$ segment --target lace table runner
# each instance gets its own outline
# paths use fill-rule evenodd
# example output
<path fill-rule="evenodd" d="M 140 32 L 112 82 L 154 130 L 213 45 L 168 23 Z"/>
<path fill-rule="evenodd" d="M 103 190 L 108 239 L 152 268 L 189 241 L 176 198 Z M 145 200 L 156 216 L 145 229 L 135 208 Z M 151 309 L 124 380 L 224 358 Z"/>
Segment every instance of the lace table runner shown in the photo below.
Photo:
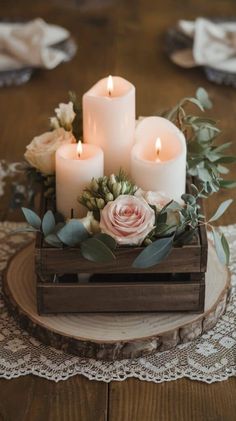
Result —
<path fill-rule="evenodd" d="M 221 228 L 227 237 L 230 244 L 231 252 L 232 293 L 225 313 L 214 328 L 200 338 L 192 342 L 178 346 L 172 350 L 132 360 L 126 360 L 111 362 L 106 362 L 72 356 L 40 343 L 26 332 L 20 329 L 15 321 L 8 313 L 1 294 L 1 278 L 0 281 L 0 377 L 8 379 L 28 374 L 32 374 L 55 381 L 64 380 L 79 373 L 91 379 L 109 382 L 113 380 L 123 380 L 129 377 L 135 377 L 141 380 L 152 381 L 157 383 L 174 380 L 184 377 L 209 383 L 225 380 L 236 374 L 236 224 Z M 0 275 L 5 268 L 10 257 L 25 243 L 29 240 L 30 234 L 22 234 L 8 235 L 20 225 L 16 223 L 2 222 L 0 226 Z"/>

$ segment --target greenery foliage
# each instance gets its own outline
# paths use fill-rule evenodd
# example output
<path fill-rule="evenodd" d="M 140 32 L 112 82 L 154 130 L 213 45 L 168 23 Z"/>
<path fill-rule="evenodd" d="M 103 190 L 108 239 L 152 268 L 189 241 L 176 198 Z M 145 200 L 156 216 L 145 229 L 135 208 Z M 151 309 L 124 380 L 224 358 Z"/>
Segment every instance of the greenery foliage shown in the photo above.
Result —
<path fill-rule="evenodd" d="M 204 116 L 193 115 L 188 112 L 189 105 L 193 105 L 203 112 L 207 109 L 211 108 L 212 104 L 206 91 L 202 88 L 198 88 L 195 97 L 187 97 L 182 99 L 175 107 L 164 114 L 164 116 L 176 124 L 185 135 L 187 143 L 187 173 L 191 176 L 196 176 L 199 180 L 201 184 L 203 194 L 208 195 L 218 191 L 222 188 L 232 188 L 236 187 L 236 180 L 224 180 L 224 175 L 229 173 L 229 171 L 226 165 L 236 162 L 236 157 L 231 155 L 225 155 L 225 150 L 231 146 L 231 141 L 217 146 L 216 141 L 221 132 L 215 121 Z"/>

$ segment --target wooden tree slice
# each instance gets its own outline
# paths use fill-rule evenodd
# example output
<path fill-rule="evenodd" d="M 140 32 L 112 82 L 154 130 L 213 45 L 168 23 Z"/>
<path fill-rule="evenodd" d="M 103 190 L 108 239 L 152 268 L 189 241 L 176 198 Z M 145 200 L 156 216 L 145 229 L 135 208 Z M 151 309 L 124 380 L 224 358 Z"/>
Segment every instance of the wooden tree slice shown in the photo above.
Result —
<path fill-rule="evenodd" d="M 99 359 L 112 360 L 126 358 L 133 358 L 155 352 L 171 349 L 180 343 L 184 343 L 195 339 L 214 326 L 225 309 L 230 282 L 230 277 L 227 269 L 220 264 L 212 245 L 209 246 L 208 271 L 206 277 L 206 298 L 205 310 L 204 314 L 174 313 L 110 314 L 76 314 L 41 316 L 37 315 L 36 304 L 34 262 L 34 245 L 29 245 L 13 257 L 6 271 L 4 279 L 4 295 L 10 311 L 15 318 L 24 329 L 44 343 L 57 348 L 79 356 Z"/>

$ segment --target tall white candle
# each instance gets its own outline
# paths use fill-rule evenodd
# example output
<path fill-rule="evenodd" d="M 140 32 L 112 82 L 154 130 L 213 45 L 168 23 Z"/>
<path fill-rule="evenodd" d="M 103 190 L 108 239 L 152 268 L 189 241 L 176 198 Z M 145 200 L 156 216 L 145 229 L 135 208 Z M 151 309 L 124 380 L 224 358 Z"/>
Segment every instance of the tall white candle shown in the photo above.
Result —
<path fill-rule="evenodd" d="M 130 155 L 132 147 L 134 143 L 135 117 L 135 87 L 128 81 L 120 77 L 113 77 L 109 76 L 109 78 L 105 78 L 97 82 L 83 97 L 83 124 L 84 142 L 101 147 L 104 152 L 104 171 L 106 176 L 112 173 L 117 173 L 121 167 L 129 174 L 130 172 Z"/>
<path fill-rule="evenodd" d="M 131 153 L 131 176 L 135 183 L 144 190 L 156 191 L 160 191 L 164 192 L 166 196 L 177 201 L 181 202 L 181 195 L 185 193 L 186 179 L 186 142 L 183 133 L 171 122 L 161 117 L 146 117 L 137 126 L 135 132 L 135 144 Z"/>
<path fill-rule="evenodd" d="M 85 207 L 78 203 L 78 198 L 80 197 L 83 190 L 90 182 L 93 177 L 97 178 L 103 176 L 104 164 L 104 160 L 103 151 L 97 145 L 83 144 L 67 144 L 61 146 L 56 153 L 56 199 L 57 211 L 63 214 L 66 218 L 70 218 L 72 209 L 73 209 L 73 217 L 83 217 L 86 213 Z"/>

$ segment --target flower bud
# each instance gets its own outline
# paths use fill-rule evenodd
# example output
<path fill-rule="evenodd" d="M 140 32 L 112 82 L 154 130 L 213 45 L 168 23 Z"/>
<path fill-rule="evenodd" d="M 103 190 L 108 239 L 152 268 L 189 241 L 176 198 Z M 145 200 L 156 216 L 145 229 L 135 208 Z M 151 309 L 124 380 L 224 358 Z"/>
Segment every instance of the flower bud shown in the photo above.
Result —
<path fill-rule="evenodd" d="M 92 204 L 93 209 L 96 209 L 97 207 L 96 199 L 92 197 L 90 200 L 91 206 Z"/>
<path fill-rule="evenodd" d="M 101 198 L 97 198 L 96 200 L 96 204 L 98 208 L 99 209 L 103 209 L 105 205 L 105 203 L 103 199 Z"/>
<path fill-rule="evenodd" d="M 86 202 L 86 206 L 89 210 L 93 210 L 93 206 L 89 200 L 87 201 Z"/>
<path fill-rule="evenodd" d="M 145 239 L 143 244 L 146 246 L 150 245 L 152 242 L 150 238 L 147 238 Z"/>
<path fill-rule="evenodd" d="M 108 181 L 109 187 L 113 187 L 111 186 L 116 183 L 116 178 L 114 174 L 111 174 Z"/>
<path fill-rule="evenodd" d="M 84 191 L 82 195 L 82 198 L 85 200 L 90 200 L 92 196 L 92 194 L 88 191 Z"/>
<path fill-rule="evenodd" d="M 114 197 L 112 193 L 107 193 L 105 196 L 105 201 L 108 202 L 109 202 L 114 200 Z"/>
<path fill-rule="evenodd" d="M 125 194 L 127 191 L 127 187 L 128 187 L 126 182 L 124 180 L 121 184 L 121 193 L 119 194 Z"/>
<path fill-rule="evenodd" d="M 99 186 L 97 180 L 93 178 L 90 184 L 90 188 L 94 191 L 97 192 L 99 188 Z"/>
<path fill-rule="evenodd" d="M 117 183 L 113 185 L 113 189 L 111 190 L 113 190 L 113 194 L 116 199 L 120 194 L 121 193 L 121 189 L 122 187 L 120 182 Z"/>

